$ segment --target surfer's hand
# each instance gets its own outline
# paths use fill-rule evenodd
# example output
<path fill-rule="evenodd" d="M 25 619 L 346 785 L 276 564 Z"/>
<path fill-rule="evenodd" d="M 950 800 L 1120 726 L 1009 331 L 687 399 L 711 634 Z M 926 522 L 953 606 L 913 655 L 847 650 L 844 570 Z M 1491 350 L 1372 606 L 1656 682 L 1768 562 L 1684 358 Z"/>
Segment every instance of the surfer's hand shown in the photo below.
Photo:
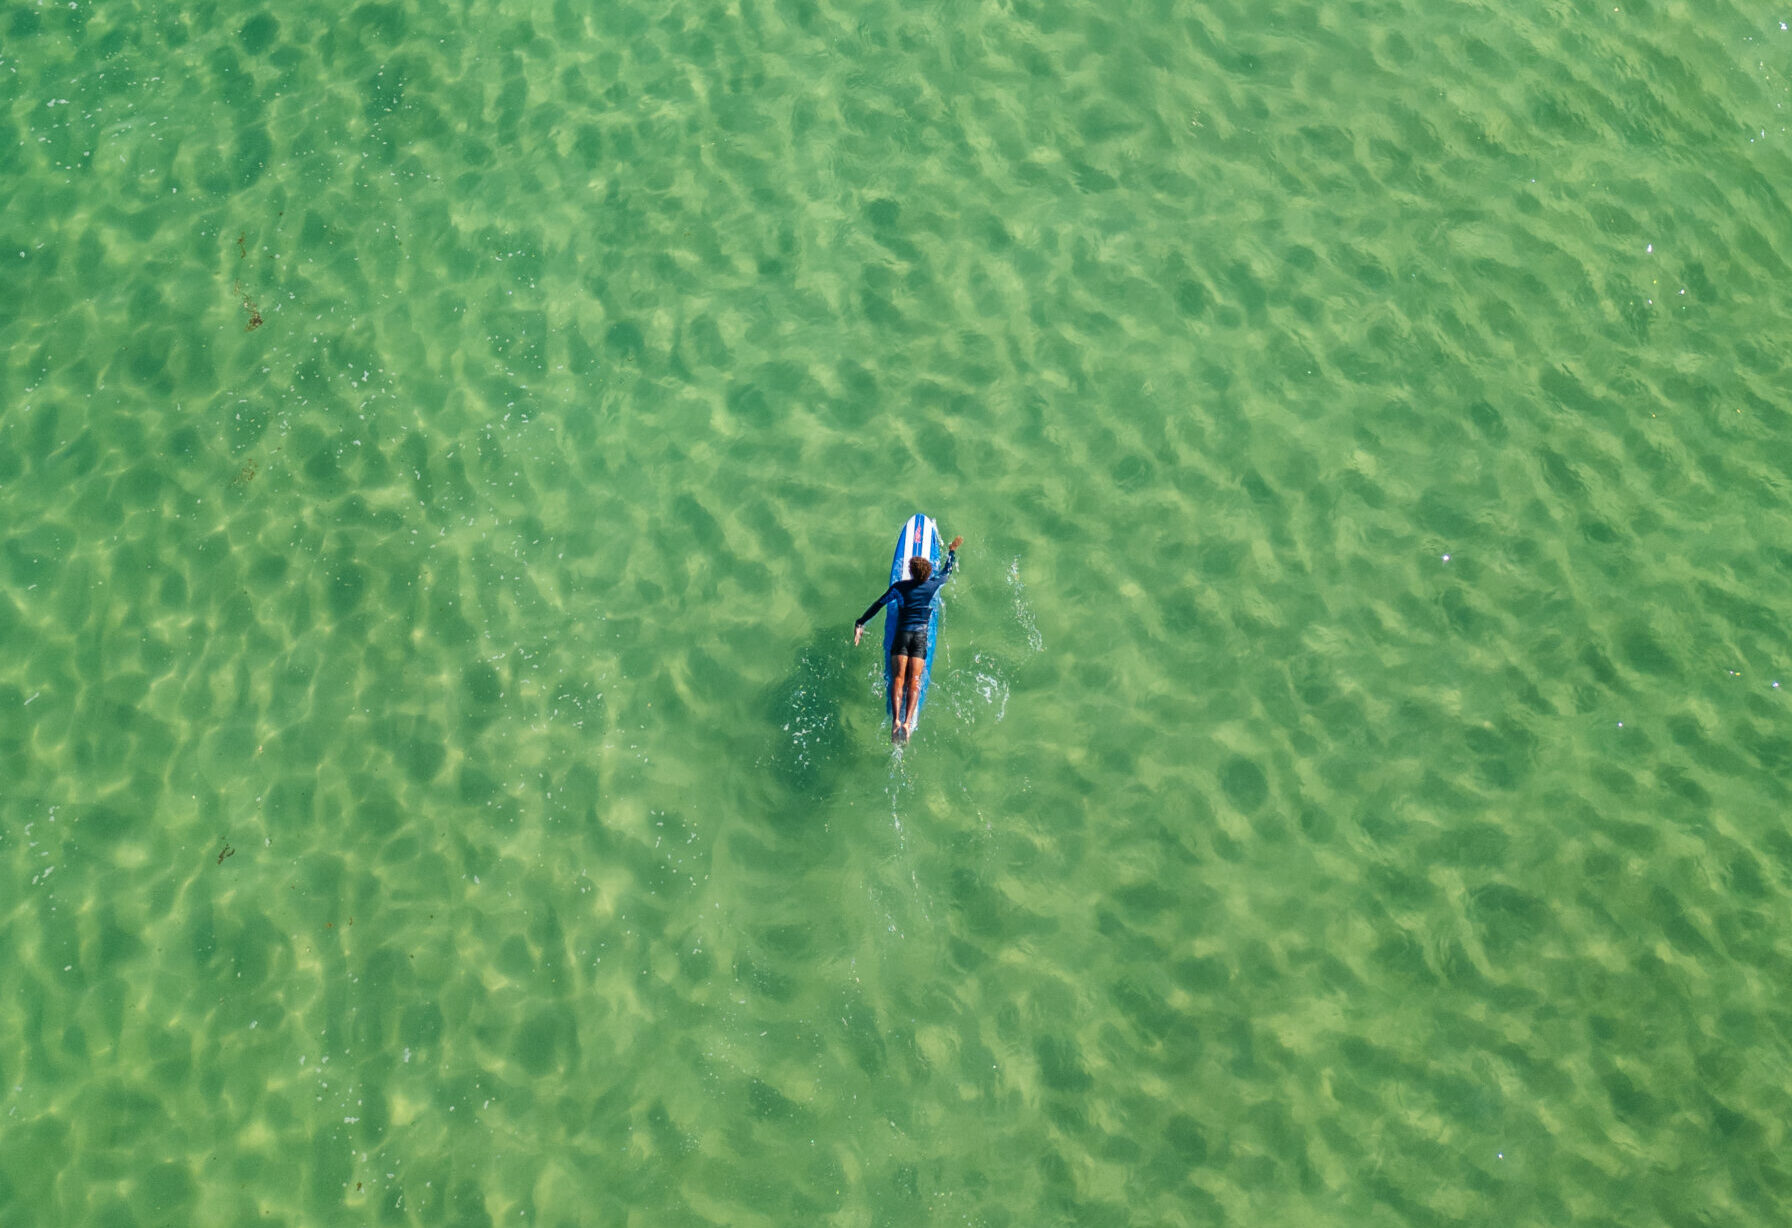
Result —
<path fill-rule="evenodd" d="M 955 537 L 948 548 L 949 552 L 956 552 L 963 540 L 962 535 Z"/>
<path fill-rule="evenodd" d="M 862 638 L 863 628 L 862 624 L 855 624 L 853 641 L 854 646 L 857 646 Z"/>

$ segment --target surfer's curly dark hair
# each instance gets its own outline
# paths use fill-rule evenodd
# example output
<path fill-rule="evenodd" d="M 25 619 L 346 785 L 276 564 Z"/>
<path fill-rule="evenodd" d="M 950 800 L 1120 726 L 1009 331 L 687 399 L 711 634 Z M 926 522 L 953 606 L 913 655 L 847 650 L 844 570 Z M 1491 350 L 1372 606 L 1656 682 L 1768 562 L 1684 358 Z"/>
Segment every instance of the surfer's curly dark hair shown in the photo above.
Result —
<path fill-rule="evenodd" d="M 929 579 L 933 569 L 931 561 L 926 557 L 917 555 L 909 557 L 908 564 L 909 578 L 919 581 L 925 581 Z"/>

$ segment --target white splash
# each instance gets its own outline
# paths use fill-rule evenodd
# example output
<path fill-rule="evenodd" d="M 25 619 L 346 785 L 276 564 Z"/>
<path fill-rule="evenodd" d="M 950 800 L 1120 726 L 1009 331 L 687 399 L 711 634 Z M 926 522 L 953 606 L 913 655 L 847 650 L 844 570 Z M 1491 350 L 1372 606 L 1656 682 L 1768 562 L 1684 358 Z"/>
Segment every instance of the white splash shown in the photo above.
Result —
<path fill-rule="evenodd" d="M 1026 633 L 1029 646 L 1036 652 L 1043 651 L 1043 638 L 1037 627 L 1034 616 L 1025 599 L 1024 584 L 1020 575 L 1019 558 L 1017 555 L 1011 562 L 1008 572 L 1008 584 L 1013 598 L 1016 620 Z"/>
<path fill-rule="evenodd" d="M 993 671 L 997 668 L 979 653 L 975 655 L 973 673 L 974 679 L 973 686 L 984 702 L 996 708 L 995 718 L 998 722 L 1003 719 L 1010 694 L 1009 684 L 996 672 L 985 672 L 975 666 L 986 666 Z"/>

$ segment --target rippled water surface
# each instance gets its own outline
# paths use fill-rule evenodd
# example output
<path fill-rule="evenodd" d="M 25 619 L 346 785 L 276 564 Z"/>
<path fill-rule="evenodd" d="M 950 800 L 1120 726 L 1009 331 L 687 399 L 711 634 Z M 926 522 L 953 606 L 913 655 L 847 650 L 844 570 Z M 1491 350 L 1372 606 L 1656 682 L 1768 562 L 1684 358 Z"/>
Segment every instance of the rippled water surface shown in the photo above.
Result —
<path fill-rule="evenodd" d="M 0 1224 L 53 1225 L 1780 1225 L 1792 1217 L 1792 788 L 1792 357 L 1792 13 L 1717 3 L 775 2 L 192 5 L 76 2 L 0 9 Z M 965 537 L 926 717 L 903 755 L 887 744 L 874 648 L 850 648 L 850 620 L 881 588 L 896 527 L 916 509 Z"/>

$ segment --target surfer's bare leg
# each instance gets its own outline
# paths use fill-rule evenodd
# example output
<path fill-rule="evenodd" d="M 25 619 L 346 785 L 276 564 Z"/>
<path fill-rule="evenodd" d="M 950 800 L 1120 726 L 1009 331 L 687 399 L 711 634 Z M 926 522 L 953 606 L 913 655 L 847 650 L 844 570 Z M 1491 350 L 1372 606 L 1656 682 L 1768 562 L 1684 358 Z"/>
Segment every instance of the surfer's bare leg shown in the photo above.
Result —
<path fill-rule="evenodd" d="M 921 658 L 917 656 L 909 656 L 909 714 L 901 727 L 902 737 L 909 737 L 910 733 L 914 733 L 914 722 L 921 713 Z"/>
<path fill-rule="evenodd" d="M 904 695 L 907 688 L 907 680 L 913 658 L 899 655 L 892 658 L 891 702 L 893 715 L 893 736 L 904 729 Z"/>
<path fill-rule="evenodd" d="M 918 718 L 918 709 L 920 686 L 925 662 L 924 658 L 909 658 L 909 670 L 907 720 L 905 726 L 905 736 L 911 734 Z"/>

